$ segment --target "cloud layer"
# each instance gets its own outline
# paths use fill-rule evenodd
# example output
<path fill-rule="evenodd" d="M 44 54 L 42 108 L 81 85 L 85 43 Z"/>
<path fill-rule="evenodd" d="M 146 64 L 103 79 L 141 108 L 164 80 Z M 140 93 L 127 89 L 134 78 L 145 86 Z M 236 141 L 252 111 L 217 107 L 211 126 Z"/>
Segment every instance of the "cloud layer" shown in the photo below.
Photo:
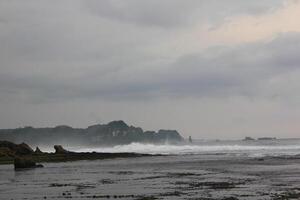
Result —
<path fill-rule="evenodd" d="M 286 128 L 276 134 L 282 136 L 295 136 L 299 127 L 293 123 L 300 114 L 297 110 L 300 98 L 296 91 L 300 88 L 299 78 L 300 26 L 296 19 L 300 12 L 300 3 L 296 1 L 224 1 L 200 1 L 196 0 L 148 1 L 131 0 L 125 2 L 120 0 L 106 1 L 66 1 L 1 1 L 0 6 L 0 110 L 0 124 L 1 128 L 20 126 L 31 124 L 39 126 L 63 123 L 79 126 L 88 125 L 89 121 L 107 121 L 113 119 L 123 119 L 133 123 L 137 122 L 149 129 L 172 126 L 184 132 L 205 137 L 205 133 L 199 135 L 198 130 L 213 133 L 215 137 L 237 137 L 245 135 L 244 128 L 258 125 L 257 129 L 252 128 L 246 132 L 257 134 L 268 131 L 268 127 L 277 121 L 272 115 L 280 113 Z M 251 117 L 241 120 L 236 116 L 227 116 L 232 121 L 220 122 L 221 118 L 228 115 L 224 110 L 240 110 L 244 105 L 252 108 Z M 191 109 L 192 105 L 215 115 L 202 128 L 188 123 L 196 118 L 204 120 L 207 114 L 198 114 L 196 109 Z M 68 107 L 73 104 L 77 105 L 69 109 L 70 115 L 55 120 L 55 112 L 59 113 L 62 106 Z M 172 116 L 168 116 L 169 108 L 165 105 L 181 106 Z M 149 107 L 144 111 L 156 117 L 142 116 L 143 105 Z M 212 128 L 214 120 L 219 121 L 220 129 Z M 41 110 L 46 113 L 44 122 L 40 120 Z M 265 111 L 262 107 L 269 104 L 273 109 Z M 187 124 L 176 126 L 180 120 L 186 120 Z M 256 120 L 259 116 L 267 116 L 262 120 Z M 222 135 L 221 130 L 228 133 Z M 81 109 L 86 106 L 86 111 Z"/>

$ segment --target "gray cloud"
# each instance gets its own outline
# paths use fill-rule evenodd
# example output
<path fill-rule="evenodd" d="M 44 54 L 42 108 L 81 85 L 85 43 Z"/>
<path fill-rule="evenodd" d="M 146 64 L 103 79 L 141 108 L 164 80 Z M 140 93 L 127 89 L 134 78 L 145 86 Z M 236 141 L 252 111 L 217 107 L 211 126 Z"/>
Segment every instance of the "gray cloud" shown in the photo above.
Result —
<path fill-rule="evenodd" d="M 223 21 L 227 18 L 231 16 L 242 14 L 255 15 L 271 11 L 271 10 L 279 7 L 282 5 L 282 1 L 272 1 L 268 0 L 258 1 L 247 1 L 231 0 L 227 1 L 209 0 L 211 1 L 203 0 L 190 0 L 186 1 L 176 0 L 166 0 L 162 1 L 158 0 L 148 1 L 130 0 L 125 3 L 121 0 L 116 0 L 110 1 L 108 0 L 102 1 L 91 0 L 86 2 L 88 8 L 98 16 L 125 22 L 146 26 L 152 26 L 168 28 L 192 24 L 199 21 L 211 23 L 215 25 Z"/>
<path fill-rule="evenodd" d="M 130 100 L 166 97 L 213 97 L 248 96 L 257 97 L 261 96 L 261 88 L 272 78 L 299 70 L 300 59 L 298 53 L 300 50 L 300 34 L 296 33 L 283 34 L 271 41 L 266 43 L 254 43 L 230 47 L 221 47 L 211 50 L 207 50 L 200 54 L 184 55 L 166 66 L 159 66 L 154 70 L 140 70 L 124 66 L 119 70 L 106 73 L 94 71 L 76 77 L 68 76 L 56 77 L 45 75 L 41 76 L 37 75 L 27 75 L 1 74 L 0 85 L 0 91 L 9 91 L 17 93 L 21 91 L 28 93 L 29 98 L 39 97 L 41 101 L 45 101 L 55 99 L 98 98 L 103 99 L 125 99 Z"/>
<path fill-rule="evenodd" d="M 219 130 L 226 130 L 230 136 L 239 136 L 245 127 L 258 126 L 267 131 L 269 126 L 285 120 L 286 128 L 292 120 L 298 123 L 299 114 L 297 110 L 300 98 L 296 91 L 300 88 L 298 81 L 300 76 L 299 68 L 300 33 L 283 33 L 271 40 L 238 45 L 212 46 L 201 52 L 178 51 L 171 45 L 182 32 L 189 31 L 196 26 L 207 25 L 214 28 L 232 18 L 241 15 L 250 15 L 255 16 L 271 13 L 282 6 L 282 1 L 267 0 L 257 1 L 200 1 L 196 0 L 186 1 L 173 0 L 159 1 L 94 1 L 67 0 L 63 1 L 0 1 L 0 128 L 28 125 L 47 126 L 62 123 L 78 126 L 84 126 L 100 119 L 107 121 L 115 119 L 123 119 L 129 122 L 149 129 L 162 128 L 173 128 L 197 134 L 199 120 L 204 122 L 202 131 L 217 134 Z M 244 110 L 249 116 L 240 116 L 239 110 Z M 180 124 L 188 117 L 191 122 Z M 273 131 L 280 129 L 274 125 Z M 241 122 L 239 126 L 234 122 Z"/>

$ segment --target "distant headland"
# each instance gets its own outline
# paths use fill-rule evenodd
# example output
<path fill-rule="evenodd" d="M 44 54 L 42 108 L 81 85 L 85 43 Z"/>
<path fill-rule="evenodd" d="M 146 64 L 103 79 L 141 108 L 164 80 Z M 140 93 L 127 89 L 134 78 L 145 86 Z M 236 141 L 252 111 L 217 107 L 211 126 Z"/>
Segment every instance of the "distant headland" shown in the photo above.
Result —
<path fill-rule="evenodd" d="M 12 129 L 0 129 L 0 140 L 5 140 L 17 143 L 25 143 L 36 146 L 43 145 L 52 146 L 56 144 L 97 146 L 102 145 L 111 145 L 128 144 L 133 142 L 152 143 L 163 143 L 167 142 L 172 143 L 180 143 L 185 139 L 175 130 L 159 130 L 158 132 L 152 131 L 145 131 L 141 128 L 127 125 L 123 120 L 109 122 L 108 124 L 98 124 L 90 126 L 87 128 L 73 128 L 69 126 L 63 125 L 50 128 L 38 128 L 28 127 Z"/>

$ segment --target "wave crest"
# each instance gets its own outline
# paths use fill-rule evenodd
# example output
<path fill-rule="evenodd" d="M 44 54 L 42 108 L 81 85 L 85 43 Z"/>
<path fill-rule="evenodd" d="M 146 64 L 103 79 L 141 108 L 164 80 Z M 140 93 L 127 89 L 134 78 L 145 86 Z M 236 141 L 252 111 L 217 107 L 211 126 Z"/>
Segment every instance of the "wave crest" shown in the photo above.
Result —
<path fill-rule="evenodd" d="M 162 154 L 167 155 L 174 154 L 178 155 L 187 154 L 196 154 L 217 153 L 239 153 L 260 154 L 268 155 L 277 154 L 286 155 L 284 154 L 290 155 L 294 155 L 300 152 L 300 145 L 284 145 L 280 146 L 264 145 L 265 146 L 259 145 L 251 145 L 253 146 L 247 145 L 181 145 L 159 144 L 150 144 L 136 143 L 132 143 L 127 145 L 119 145 L 111 147 L 87 148 L 76 149 L 78 151 L 85 152 L 89 152 L 93 151 L 98 152 L 108 152 L 112 153 L 123 152 L 133 152 L 137 153 L 158 154 Z"/>

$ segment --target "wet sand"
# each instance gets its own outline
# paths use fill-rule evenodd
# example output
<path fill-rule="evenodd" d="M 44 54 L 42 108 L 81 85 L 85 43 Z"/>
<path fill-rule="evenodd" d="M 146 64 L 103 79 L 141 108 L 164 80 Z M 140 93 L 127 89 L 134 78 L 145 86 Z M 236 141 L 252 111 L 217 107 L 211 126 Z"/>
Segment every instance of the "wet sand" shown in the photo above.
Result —
<path fill-rule="evenodd" d="M 194 200 L 198 199 L 211 200 L 247 200 L 270 199 L 274 200 L 287 199 L 300 199 L 300 156 L 278 157 L 252 158 L 227 154 L 221 155 L 197 155 L 146 157 L 132 158 L 122 158 L 102 160 L 68 162 L 60 163 L 45 163 L 43 168 L 15 171 L 11 165 L 0 165 L 0 199 L 106 199 L 187 199 Z"/>

